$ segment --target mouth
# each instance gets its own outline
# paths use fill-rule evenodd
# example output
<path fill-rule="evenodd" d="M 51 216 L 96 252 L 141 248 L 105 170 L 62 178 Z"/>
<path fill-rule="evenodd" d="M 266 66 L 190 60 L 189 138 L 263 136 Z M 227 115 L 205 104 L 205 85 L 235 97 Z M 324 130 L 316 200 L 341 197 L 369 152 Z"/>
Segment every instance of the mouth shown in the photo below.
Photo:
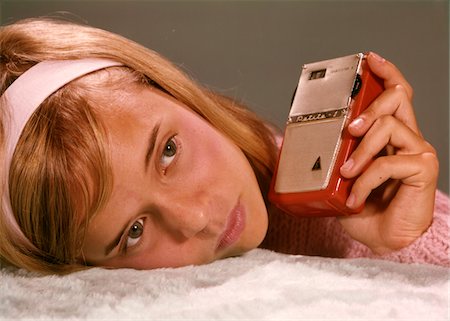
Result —
<path fill-rule="evenodd" d="M 228 247 L 237 241 L 240 237 L 245 227 L 245 210 L 243 206 L 238 202 L 236 206 L 233 209 L 228 216 L 226 227 L 223 233 L 221 234 L 217 248 L 217 250 L 222 250 Z"/>

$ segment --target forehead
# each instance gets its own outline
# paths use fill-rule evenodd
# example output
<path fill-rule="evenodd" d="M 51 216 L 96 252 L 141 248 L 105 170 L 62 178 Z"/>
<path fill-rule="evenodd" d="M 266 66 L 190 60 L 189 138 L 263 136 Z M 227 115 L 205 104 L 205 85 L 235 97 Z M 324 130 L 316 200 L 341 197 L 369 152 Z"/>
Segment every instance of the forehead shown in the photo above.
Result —
<path fill-rule="evenodd" d="M 148 111 L 161 112 L 169 111 L 170 113 L 174 109 L 179 112 L 180 110 L 176 108 L 194 113 L 191 109 L 168 94 L 157 88 L 147 85 L 134 85 L 119 89 L 110 92 L 106 91 L 101 97 L 94 97 L 94 105 L 99 112 L 101 117 L 105 119 L 122 118 L 125 120 L 128 117 L 132 117 L 142 113 L 148 114 Z"/>
<path fill-rule="evenodd" d="M 105 93 L 98 97 L 100 99 L 95 98 L 94 104 L 102 117 L 106 119 L 110 119 L 118 117 L 128 117 L 138 112 L 143 109 L 147 109 L 152 106 L 159 97 L 158 90 L 149 86 L 135 85 L 137 86 L 128 86 L 124 88 L 117 89 L 110 91 L 105 91 Z"/>

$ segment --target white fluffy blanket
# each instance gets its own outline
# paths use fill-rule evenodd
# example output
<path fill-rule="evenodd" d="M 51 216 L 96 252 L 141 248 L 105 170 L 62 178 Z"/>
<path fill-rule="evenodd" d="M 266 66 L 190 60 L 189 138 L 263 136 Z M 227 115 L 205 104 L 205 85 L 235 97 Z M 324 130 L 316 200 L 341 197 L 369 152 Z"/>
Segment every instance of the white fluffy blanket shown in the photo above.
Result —
<path fill-rule="evenodd" d="M 265 250 L 257 249 L 241 257 L 226 259 L 202 266 L 146 271 L 93 269 L 65 276 L 50 276 L 42 277 L 25 271 L 8 268 L 0 268 L 0 319 L 81 320 L 95 319 L 100 320 L 126 319 L 131 320 L 304 320 L 378 320 L 382 319 L 427 320 L 449 320 L 449 269 L 430 265 L 411 265 L 368 259 L 332 259 L 313 257 L 284 255 Z"/>

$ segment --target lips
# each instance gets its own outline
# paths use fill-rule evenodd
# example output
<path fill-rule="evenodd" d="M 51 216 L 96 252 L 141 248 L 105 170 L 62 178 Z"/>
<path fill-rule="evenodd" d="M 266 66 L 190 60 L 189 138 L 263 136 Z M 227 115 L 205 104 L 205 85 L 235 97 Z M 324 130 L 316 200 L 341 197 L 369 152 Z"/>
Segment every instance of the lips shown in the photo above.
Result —
<path fill-rule="evenodd" d="M 225 248 L 236 242 L 239 238 L 243 231 L 245 226 L 245 210 L 243 206 L 238 203 L 229 214 L 226 227 L 220 238 L 220 240 L 217 249 L 220 250 Z"/>

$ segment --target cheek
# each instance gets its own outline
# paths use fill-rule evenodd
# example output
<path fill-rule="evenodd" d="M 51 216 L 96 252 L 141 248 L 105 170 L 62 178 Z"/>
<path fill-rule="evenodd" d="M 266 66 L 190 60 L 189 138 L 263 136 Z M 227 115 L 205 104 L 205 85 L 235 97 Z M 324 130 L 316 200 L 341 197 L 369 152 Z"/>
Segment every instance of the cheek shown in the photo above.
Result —
<path fill-rule="evenodd" d="M 188 134 L 188 141 L 190 142 L 189 155 L 192 175 L 195 175 L 195 179 L 202 178 L 205 182 L 209 182 L 213 186 L 232 191 L 232 193 L 245 191 L 248 197 L 254 201 L 258 201 L 262 199 L 259 187 L 253 170 L 248 160 L 244 154 L 236 144 L 216 130 L 208 126 L 196 126 Z"/>
<path fill-rule="evenodd" d="M 194 240 L 180 244 L 172 239 L 167 235 L 161 235 L 154 247 L 142 251 L 139 255 L 122 258 L 115 258 L 107 262 L 105 265 L 112 267 L 132 267 L 138 269 L 152 269 L 164 267 L 165 268 L 172 267 L 172 268 L 190 265 L 197 265 L 209 263 L 214 259 L 209 248 L 207 243 L 201 240 Z"/>
<path fill-rule="evenodd" d="M 239 149 L 236 147 L 223 136 L 215 130 L 204 125 L 200 124 L 201 125 L 190 127 L 192 130 L 187 130 L 184 136 L 186 139 L 186 146 L 182 146 L 184 153 L 191 158 L 191 165 L 196 165 L 195 168 L 204 171 L 214 170 L 215 171 L 225 170 L 229 167 L 235 165 Z"/>

